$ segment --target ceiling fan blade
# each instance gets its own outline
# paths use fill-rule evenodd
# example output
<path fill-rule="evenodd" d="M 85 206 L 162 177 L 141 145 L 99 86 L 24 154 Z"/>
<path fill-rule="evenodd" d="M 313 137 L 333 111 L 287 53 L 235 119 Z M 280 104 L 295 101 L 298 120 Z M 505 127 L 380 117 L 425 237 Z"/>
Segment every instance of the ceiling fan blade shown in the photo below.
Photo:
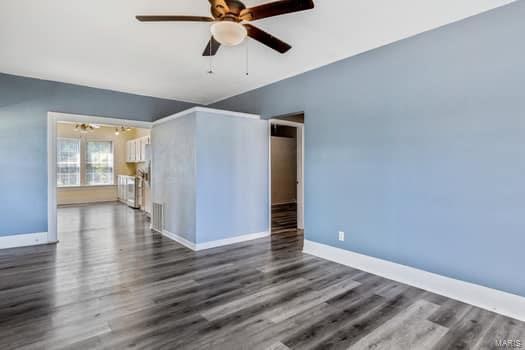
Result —
<path fill-rule="evenodd" d="M 307 10 L 314 8 L 313 0 L 281 0 L 264 4 L 250 8 L 245 9 L 241 11 L 240 16 L 241 20 L 251 21 L 269 17 L 281 15 L 300 11 Z"/>
<path fill-rule="evenodd" d="M 212 37 L 214 36 L 212 36 L 206 47 L 203 52 L 203 56 L 214 56 L 217 52 L 221 44 Z"/>
<path fill-rule="evenodd" d="M 170 22 L 175 21 L 206 22 L 212 22 L 215 20 L 211 17 L 199 16 L 165 16 L 162 15 L 158 16 L 136 16 L 136 20 L 143 22 Z"/>
<path fill-rule="evenodd" d="M 286 53 L 287 51 L 291 49 L 291 46 L 270 34 L 250 24 L 243 24 L 247 30 L 248 36 L 277 51 L 282 54 Z"/>
<path fill-rule="evenodd" d="M 211 6 L 211 10 L 212 14 L 215 18 L 219 18 L 224 16 L 224 15 L 230 11 L 229 7 L 226 2 L 225 0 L 209 0 L 209 2 Z"/>

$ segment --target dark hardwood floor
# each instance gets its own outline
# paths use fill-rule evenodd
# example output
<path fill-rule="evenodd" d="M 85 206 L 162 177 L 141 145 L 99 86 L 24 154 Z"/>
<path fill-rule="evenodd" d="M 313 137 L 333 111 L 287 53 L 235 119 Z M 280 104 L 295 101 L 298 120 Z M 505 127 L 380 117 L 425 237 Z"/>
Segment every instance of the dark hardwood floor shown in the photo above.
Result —
<path fill-rule="evenodd" d="M 298 226 L 297 217 L 297 203 L 287 203 L 283 204 L 272 204 L 272 233 L 280 233 L 287 232 L 292 230 L 296 230 Z"/>
<path fill-rule="evenodd" d="M 153 349 L 404 349 L 495 349 L 497 340 L 510 339 L 525 341 L 525 327 L 523 323 L 415 288 L 301 253 L 302 237 L 295 232 L 235 245 L 199 252 L 193 252 L 166 238 L 151 233 L 142 213 L 118 204 L 59 208 L 60 244 L 0 251 L 0 349 L 120 349 L 124 348 Z"/>

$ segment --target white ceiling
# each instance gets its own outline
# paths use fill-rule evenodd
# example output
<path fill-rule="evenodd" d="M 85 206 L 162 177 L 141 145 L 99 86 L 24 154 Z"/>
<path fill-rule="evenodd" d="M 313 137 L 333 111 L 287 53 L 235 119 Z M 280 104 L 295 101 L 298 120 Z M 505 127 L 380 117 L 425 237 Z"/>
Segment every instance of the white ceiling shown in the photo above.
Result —
<path fill-rule="evenodd" d="M 253 41 L 249 41 L 249 76 L 245 75 L 245 47 L 221 48 L 213 63 L 215 74 L 207 74 L 209 61 L 201 55 L 209 37 L 209 23 L 139 23 L 133 17 L 138 14 L 172 14 L 209 15 L 209 2 L 205 0 L 0 0 L 0 72 L 146 95 L 206 104 L 256 88 L 315 68 L 479 13 L 512 2 L 507 0 L 314 0 L 317 7 L 313 10 L 252 22 L 290 44 L 294 47 L 284 56 Z M 250 6 L 266 2 L 262 0 L 246 0 L 245 5 Z"/>

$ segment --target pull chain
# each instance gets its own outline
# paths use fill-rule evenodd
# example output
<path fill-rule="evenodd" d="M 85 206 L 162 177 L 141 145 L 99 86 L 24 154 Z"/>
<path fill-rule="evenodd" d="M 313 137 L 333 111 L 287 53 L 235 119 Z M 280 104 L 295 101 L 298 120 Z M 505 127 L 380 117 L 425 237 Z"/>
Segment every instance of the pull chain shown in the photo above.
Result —
<path fill-rule="evenodd" d="M 246 45 L 245 43 L 246 49 L 246 63 L 245 61 L 246 66 L 246 70 L 245 75 L 248 76 L 249 74 L 249 41 L 250 40 L 246 39 Z"/>
<path fill-rule="evenodd" d="M 212 53 L 213 37 L 210 39 L 209 46 L 209 58 L 210 56 L 209 65 L 209 69 L 208 74 L 213 74 L 212 59 Z"/>

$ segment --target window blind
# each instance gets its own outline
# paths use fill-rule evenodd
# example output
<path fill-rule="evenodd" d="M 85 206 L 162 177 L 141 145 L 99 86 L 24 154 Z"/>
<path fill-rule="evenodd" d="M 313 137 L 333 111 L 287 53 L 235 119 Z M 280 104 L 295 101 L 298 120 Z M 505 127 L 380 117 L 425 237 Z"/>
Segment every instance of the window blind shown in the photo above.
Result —
<path fill-rule="evenodd" d="M 58 138 L 57 141 L 57 186 L 80 186 L 80 139 Z"/>
<path fill-rule="evenodd" d="M 86 148 L 86 185 L 113 185 L 114 181 L 113 168 L 113 146 L 111 141 L 87 141 Z"/>

